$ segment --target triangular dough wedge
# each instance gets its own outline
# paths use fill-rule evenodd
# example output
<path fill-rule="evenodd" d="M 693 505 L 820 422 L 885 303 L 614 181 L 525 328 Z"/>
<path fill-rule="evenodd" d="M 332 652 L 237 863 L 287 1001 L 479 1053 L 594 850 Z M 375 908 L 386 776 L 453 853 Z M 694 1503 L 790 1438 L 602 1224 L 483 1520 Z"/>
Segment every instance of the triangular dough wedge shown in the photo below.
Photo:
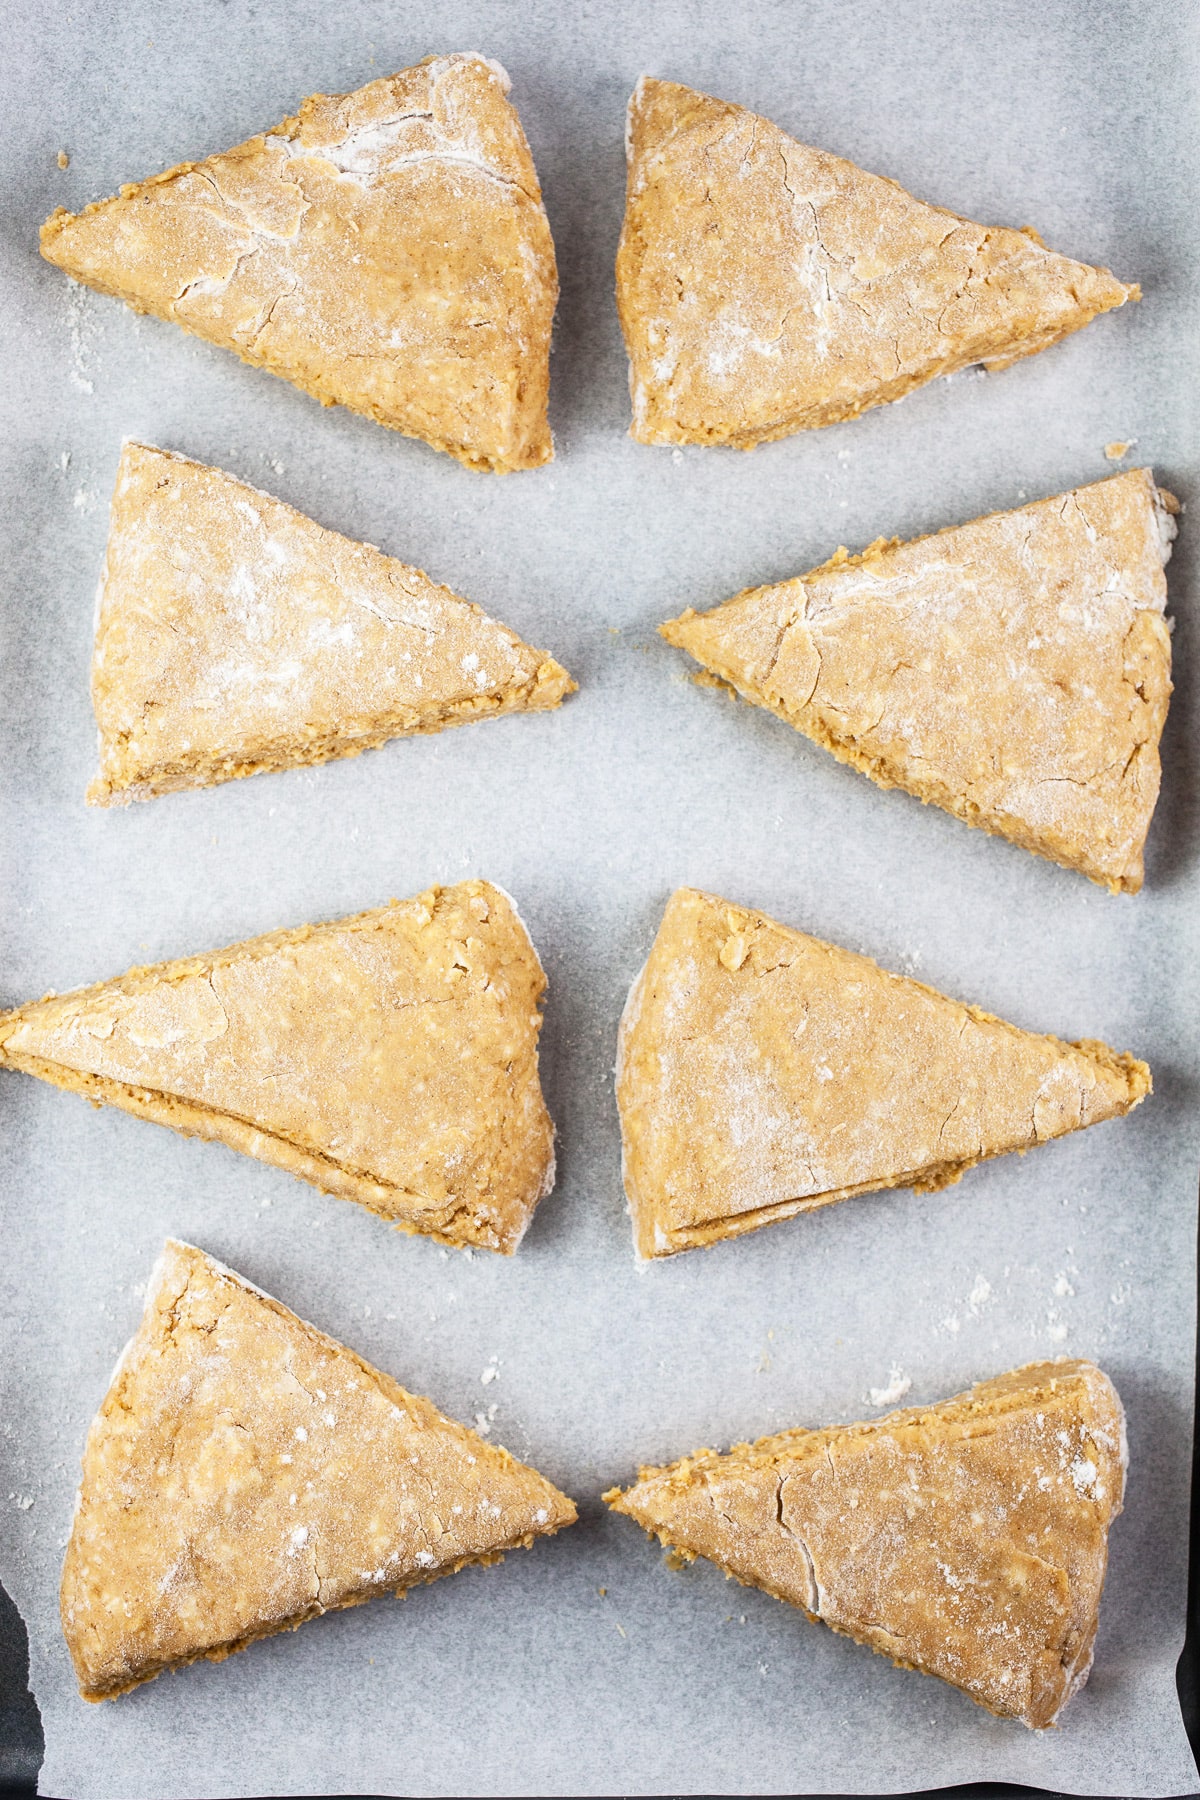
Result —
<path fill-rule="evenodd" d="M 745 1584 L 761 1588 L 898 1663 L 943 1678 L 989 1710 L 1039 1729 L 1050 1725 L 1090 1673 L 1111 1521 L 1121 1511 L 1126 1459 L 1123 1411 L 1110 1380 L 1090 1362 L 1064 1359 L 1024 1366 L 932 1407 L 905 1409 L 873 1422 L 781 1433 L 721 1455 L 705 1449 L 667 1468 L 642 1468 L 636 1486 L 604 1497 L 686 1559 L 705 1556 Z"/>
<path fill-rule="evenodd" d="M 1046 250 L 1034 232 L 985 227 L 915 199 L 894 182 L 798 142 L 763 117 L 675 83 L 642 78 L 629 102 L 627 205 L 617 261 L 617 301 L 629 356 L 634 438 L 652 444 L 729 444 L 740 448 L 847 419 L 975 362 L 995 368 L 1045 348 L 1140 292 L 1110 274 Z"/>
<path fill-rule="evenodd" d="M 216 469 L 136 442 L 125 442 L 118 471 L 97 620 L 91 685 L 99 732 L 101 771 L 87 792 L 92 804 L 120 803 L 260 772 L 359 754 L 390 739 L 509 712 L 553 709 L 575 685 L 557 662 L 424 573 L 314 523 L 300 512 Z"/>
<path fill-rule="evenodd" d="M 184 163 L 73 215 L 59 208 L 41 229 L 42 255 L 83 283 L 189 330 L 291 381 L 326 404 L 339 403 L 449 453 L 468 466 L 498 472 L 539 466 L 553 457 L 547 410 L 551 324 L 558 291 L 554 250 L 532 159 L 500 65 L 474 53 L 435 57 L 346 95 L 313 95 L 275 129 L 198 163 Z"/>
<path fill-rule="evenodd" d="M 331 923 L 274 932 L 221 951 L 132 970 L 123 977 L 0 1014 L 0 1064 L 192 1135 L 217 1140 L 340 1197 L 356 1201 L 404 1230 L 512 1253 L 554 1178 L 553 1128 L 540 1090 L 537 1053 L 545 975 L 511 899 L 487 882 L 469 881 Z"/>
<path fill-rule="evenodd" d="M 141 1326 L 123 1355 L 88 1435 L 81 1486 L 61 1583 L 62 1624 L 84 1699 L 112 1698 L 164 1671 L 204 1658 L 219 1661 L 256 1640 L 317 1616 L 483 1563 L 576 1521 L 575 1505 L 541 1475 L 466 1429 L 194 1247 L 169 1240 L 152 1276 Z"/>
<path fill-rule="evenodd" d="M 1009 513 L 998 513 L 907 543 L 879 540 L 859 557 L 840 551 L 824 565 L 789 581 L 744 592 L 705 614 L 687 611 L 661 628 L 661 633 L 747 700 L 765 707 L 883 787 L 897 787 L 1118 891 L 1137 892 L 1143 881 L 1143 846 L 1160 788 L 1159 743 L 1171 695 L 1171 655 L 1164 574 L 1178 502 L 1156 489 L 1151 472 L 1140 468 Z"/>
<path fill-rule="evenodd" d="M 619 1030 L 616 1089 L 622 1130 L 624 1180 L 639 1256 L 657 1257 L 704 1245 L 852 1196 L 898 1186 L 926 1192 L 952 1184 L 978 1162 L 1126 1113 L 1151 1091 L 1147 1065 L 1094 1040 L 1074 1044 L 1022 1030 L 852 953 L 711 895 L 685 888 L 672 895 L 646 965 L 631 988 Z"/>

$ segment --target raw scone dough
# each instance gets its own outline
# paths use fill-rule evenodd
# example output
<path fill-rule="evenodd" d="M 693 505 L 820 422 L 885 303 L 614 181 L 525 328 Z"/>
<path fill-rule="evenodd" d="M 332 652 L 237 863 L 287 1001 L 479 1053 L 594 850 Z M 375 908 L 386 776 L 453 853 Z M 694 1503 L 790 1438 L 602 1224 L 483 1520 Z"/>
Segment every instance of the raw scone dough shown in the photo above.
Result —
<path fill-rule="evenodd" d="M 619 1033 L 617 1072 L 624 1180 L 639 1255 L 652 1258 L 702 1246 L 853 1195 L 902 1186 L 925 1192 L 954 1183 L 975 1163 L 1126 1113 L 1151 1091 L 1147 1065 L 1093 1040 L 1074 1044 L 1022 1030 L 907 978 L 887 973 L 871 960 L 694 889 L 680 889 L 670 899 L 647 963 L 630 990 Z"/>
<path fill-rule="evenodd" d="M 60 1586 L 62 1623 L 84 1699 L 112 1698 L 164 1671 L 203 1658 L 219 1661 L 260 1638 L 317 1616 L 484 1562 L 575 1522 L 575 1505 L 539 1474 L 463 1427 L 197 1249 L 169 1240 L 151 1279 L 141 1326 L 123 1355 L 88 1435 L 81 1486 Z"/>
<path fill-rule="evenodd" d="M 222 951 L 133 970 L 123 977 L 0 1014 L 0 1067 L 7 1066 L 192 1135 L 216 1140 L 296 1175 L 328 1193 L 356 1201 L 407 1231 L 512 1253 L 554 1178 L 553 1129 L 539 1086 L 537 1051 L 545 977 L 532 943 L 508 896 L 489 883 L 472 880 L 331 923 L 275 932 Z"/>
<path fill-rule="evenodd" d="M 1178 502 L 1156 489 L 1151 471 L 1139 468 L 1009 513 L 998 513 L 907 543 L 879 540 L 859 557 L 840 551 L 825 565 L 792 580 L 744 592 L 705 614 L 688 610 L 660 630 L 744 698 L 767 708 L 884 787 L 897 787 L 1118 891 L 1136 892 L 1143 883 L 1143 847 L 1160 786 L 1159 742 L 1171 693 L 1165 574 Z"/>
<path fill-rule="evenodd" d="M 42 227 L 41 253 L 77 280 L 181 326 L 293 382 L 325 404 L 340 403 L 450 454 L 469 467 L 501 472 L 539 466 L 553 457 L 547 413 L 551 324 L 558 291 L 553 244 L 530 151 L 499 64 L 471 53 L 435 57 L 346 95 L 313 95 L 275 129 L 199 163 L 185 163 L 72 215 L 59 208 Z"/>
<path fill-rule="evenodd" d="M 634 438 L 650 444 L 729 444 L 739 448 L 850 418 L 932 379 L 980 362 L 993 369 L 1040 350 L 1141 293 L 1112 274 L 1049 252 L 1032 231 L 985 227 L 913 198 L 895 183 L 791 138 L 766 119 L 678 84 L 643 77 L 630 100 L 627 129 L 628 178 L 626 212 L 617 261 L 617 302 L 629 357 Z"/>
<path fill-rule="evenodd" d="M 105 805 L 360 752 L 388 739 L 509 712 L 555 708 L 575 685 L 560 664 L 422 572 L 319 525 L 286 505 L 222 472 L 184 457 L 127 440 L 118 471 L 98 610 L 92 679 L 102 769 L 87 791 L 89 802 Z"/>
<path fill-rule="evenodd" d="M 1042 1729 L 1050 1725 L 1090 1671 L 1112 1519 L 1121 1511 L 1126 1461 L 1123 1409 L 1110 1380 L 1089 1361 L 1063 1359 L 1027 1365 L 932 1407 L 906 1409 L 868 1423 L 784 1432 L 720 1455 L 705 1449 L 667 1468 L 642 1468 L 636 1486 L 604 1497 L 687 1560 L 703 1555 L 745 1584 L 759 1587 L 898 1663 L 943 1678 L 993 1713 Z"/>

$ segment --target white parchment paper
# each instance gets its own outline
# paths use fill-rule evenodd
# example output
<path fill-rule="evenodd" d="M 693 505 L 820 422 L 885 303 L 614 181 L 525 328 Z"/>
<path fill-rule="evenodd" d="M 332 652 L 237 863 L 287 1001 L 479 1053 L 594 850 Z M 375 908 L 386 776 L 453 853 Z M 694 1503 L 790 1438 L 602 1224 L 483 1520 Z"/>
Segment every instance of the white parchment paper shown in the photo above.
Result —
<path fill-rule="evenodd" d="M 516 896 L 550 974 L 543 1080 L 560 1132 L 560 1180 L 514 1261 L 448 1254 L 253 1162 L 11 1075 L 0 1080 L 4 1180 L 0 1300 L 0 1572 L 29 1622 L 33 1683 L 47 1729 L 44 1793 L 92 1797 L 306 1794 L 881 1792 L 999 1778 L 1094 1795 L 1170 1795 L 1196 1788 L 1173 1682 L 1183 1636 L 1195 1305 L 1199 919 L 1195 506 L 1170 569 L 1177 679 L 1144 894 L 1122 900 L 848 771 L 767 716 L 695 687 L 655 623 L 885 534 L 912 535 L 1105 475 L 1104 445 L 1120 438 L 1187 502 L 1197 494 L 1196 12 L 1186 4 L 1019 0 L 948 7 L 903 0 L 423 3 L 9 1 L 2 70 L 3 636 L 0 1002 L 7 1004 L 271 928 L 361 908 L 471 873 L 500 881 Z M 324 1620 L 96 1708 L 78 1701 L 57 1622 L 56 1589 L 84 1436 L 165 1235 L 199 1243 L 403 1381 L 537 1464 L 581 1502 L 580 1526 L 495 1568 Z M 40 219 L 274 124 L 312 90 L 344 91 L 435 51 L 472 48 L 504 61 L 544 185 L 562 273 L 551 402 L 558 460 L 530 476 L 482 477 L 69 283 L 35 254 Z M 1151 1061 L 1157 1091 L 1135 1116 L 975 1171 L 948 1193 L 868 1197 L 638 1272 L 622 1202 L 611 1072 L 617 1014 L 672 886 L 701 884 L 870 954 L 1031 1028 L 1102 1037 Z M 1002 375 L 963 374 L 855 422 L 753 452 L 652 450 L 632 444 L 611 272 L 623 201 L 623 106 L 641 71 L 692 82 L 982 221 L 1036 225 L 1051 245 L 1142 280 L 1146 299 Z M 597 1496 L 638 1464 L 784 1427 L 873 1415 L 887 1389 L 926 1401 L 1022 1361 L 1061 1352 L 1097 1357 L 1125 1397 L 1132 1459 L 1091 1682 L 1054 1732 L 1034 1737 L 700 1566 L 682 1575 Z M 469 727 L 348 761 L 104 814 L 83 807 L 95 750 L 86 679 L 109 492 L 123 432 L 214 462 L 451 583 L 567 663 L 582 687 L 559 714 Z"/>

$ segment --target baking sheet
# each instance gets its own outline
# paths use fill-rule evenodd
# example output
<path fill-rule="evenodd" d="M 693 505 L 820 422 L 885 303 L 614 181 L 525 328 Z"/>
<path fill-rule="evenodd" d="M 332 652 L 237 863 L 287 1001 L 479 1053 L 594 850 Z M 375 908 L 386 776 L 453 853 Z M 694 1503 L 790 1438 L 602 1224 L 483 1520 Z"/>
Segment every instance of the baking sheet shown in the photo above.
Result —
<path fill-rule="evenodd" d="M 476 873 L 515 894 L 550 974 L 543 1081 L 560 1133 L 560 1176 L 515 1261 L 449 1254 L 250 1161 L 12 1076 L 0 1083 L 5 1175 L 0 1294 L 0 1573 L 29 1622 L 33 1684 L 46 1727 L 43 1793 L 90 1797 L 329 1793 L 886 1792 L 989 1778 L 1097 1795 L 1195 1792 L 1173 1681 L 1184 1625 L 1194 1329 L 1198 1038 L 1195 533 L 1187 513 L 1170 572 L 1177 678 L 1144 894 L 1121 900 L 897 794 L 883 794 L 765 715 L 696 688 L 654 625 L 886 533 L 914 534 L 1106 475 L 1105 444 L 1124 438 L 1186 502 L 1196 493 L 1196 13 L 1185 4 L 716 4 L 343 4 L 9 4 L 3 156 L 3 766 L 3 1004 Z M 84 1435 L 167 1233 L 198 1242 L 405 1382 L 530 1459 L 580 1500 L 580 1526 L 506 1564 L 321 1621 L 96 1709 L 78 1701 L 56 1619 L 56 1588 Z M 448 48 L 478 48 L 506 64 L 545 188 L 562 274 L 551 399 L 558 460 L 532 476 L 481 477 L 70 284 L 35 256 L 39 220 L 272 124 L 315 88 L 337 91 Z M 671 887 L 688 881 L 749 902 L 1033 1028 L 1101 1037 L 1150 1059 L 1157 1092 L 1133 1117 L 976 1170 L 948 1193 L 868 1197 L 639 1272 L 622 1203 L 611 1071 L 617 1015 Z M 622 108 L 639 72 L 688 80 L 983 221 L 1037 224 L 1050 244 L 1143 281 L 1147 299 L 995 378 L 967 372 L 854 423 L 742 454 L 634 446 L 610 276 L 623 200 Z M 1132 1458 L 1126 1515 L 1116 1524 L 1094 1676 L 1057 1731 L 1034 1737 L 700 1566 L 681 1574 L 597 1496 L 637 1464 L 783 1427 L 874 1415 L 888 1389 L 923 1402 L 1029 1358 L 1062 1353 L 1100 1359 L 1128 1406 Z M 82 805 L 95 749 L 86 692 L 94 593 L 119 442 L 126 432 L 215 463 L 448 581 L 567 663 L 582 687 L 558 715 L 487 723 L 344 762 L 103 814 Z"/>

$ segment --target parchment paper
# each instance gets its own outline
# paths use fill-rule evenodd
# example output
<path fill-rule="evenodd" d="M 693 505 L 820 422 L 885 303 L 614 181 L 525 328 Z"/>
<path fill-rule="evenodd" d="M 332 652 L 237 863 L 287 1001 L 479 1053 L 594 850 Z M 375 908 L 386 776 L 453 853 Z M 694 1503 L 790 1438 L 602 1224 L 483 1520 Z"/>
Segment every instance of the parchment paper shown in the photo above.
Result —
<path fill-rule="evenodd" d="M 9 2 L 3 155 L 3 955 L 3 1004 L 283 925 L 340 914 L 471 873 L 503 882 L 517 898 L 550 974 L 543 1080 L 560 1133 L 560 1178 L 515 1261 L 449 1254 L 248 1160 L 12 1076 L 0 1080 L 5 1179 L 0 1291 L 0 1573 L 25 1614 L 47 1742 L 43 1792 L 81 1797 L 331 1793 L 874 1792 L 1002 1778 L 1099 1796 L 1195 1792 L 1173 1681 L 1183 1636 L 1194 1331 L 1200 872 L 1193 788 L 1197 699 L 1194 514 L 1186 514 L 1170 572 L 1178 678 L 1144 894 L 1122 900 L 846 770 L 766 715 L 697 688 L 654 625 L 886 533 L 911 535 L 1106 475 L 1105 444 L 1124 438 L 1186 502 L 1196 493 L 1196 11 L 1180 4 L 742 4 L 368 4 Z M 406 1383 L 539 1465 L 582 1503 L 580 1526 L 504 1564 L 325 1620 L 95 1708 L 78 1701 L 57 1622 L 56 1589 L 84 1436 L 165 1235 L 198 1242 Z M 274 124 L 311 90 L 346 90 L 436 50 L 476 47 L 506 64 L 545 188 L 562 274 L 551 399 L 558 460 L 531 476 L 483 477 L 68 283 L 35 255 L 40 219 Z M 976 1170 L 948 1193 L 868 1197 L 638 1272 L 622 1202 L 611 1073 L 617 1015 L 672 886 L 698 883 L 875 956 L 1029 1027 L 1104 1038 L 1150 1059 L 1157 1091 L 1133 1117 Z M 744 454 L 633 445 L 611 272 L 623 201 L 622 109 L 642 70 L 692 82 L 982 221 L 1037 225 L 1051 245 L 1142 280 L 1146 300 L 994 378 L 968 372 L 855 422 Z M 637 1464 L 787 1426 L 874 1415 L 888 1389 L 922 1402 L 1035 1356 L 1095 1356 L 1126 1400 L 1132 1458 L 1126 1515 L 1116 1524 L 1094 1674 L 1057 1731 L 1034 1737 L 700 1566 L 682 1575 L 597 1496 Z M 109 492 L 123 432 L 211 461 L 432 572 L 563 658 L 582 687 L 558 715 L 474 726 L 345 762 L 105 813 L 83 807 L 95 751 L 86 679 Z"/>

